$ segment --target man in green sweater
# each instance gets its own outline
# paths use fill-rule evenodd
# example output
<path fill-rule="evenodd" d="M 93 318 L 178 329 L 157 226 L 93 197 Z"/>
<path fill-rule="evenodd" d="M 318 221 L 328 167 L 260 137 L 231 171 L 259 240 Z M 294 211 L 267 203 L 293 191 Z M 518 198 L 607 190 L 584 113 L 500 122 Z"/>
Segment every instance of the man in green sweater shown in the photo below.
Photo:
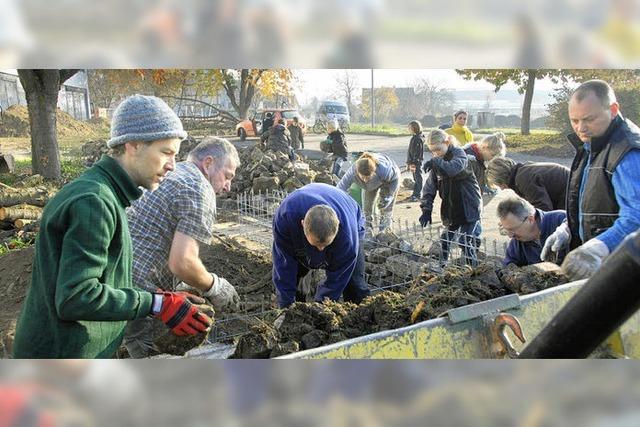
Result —
<path fill-rule="evenodd" d="M 108 358 L 114 355 L 121 343 L 127 321 L 151 315 L 159 317 L 176 335 L 192 335 L 207 331 L 213 321 L 202 310 L 203 299 L 186 293 L 174 292 L 151 292 L 132 287 L 132 247 L 125 209 L 142 194 L 138 187 L 155 190 L 166 174 L 175 168 L 175 157 L 186 134 L 179 119 L 170 107 L 159 98 L 139 95 L 134 95 L 123 101 L 114 112 L 108 145 L 112 150 L 111 156 L 104 156 L 80 177 L 62 188 L 49 202 L 44 210 L 36 243 L 31 285 L 17 325 L 14 347 L 14 358 Z"/>

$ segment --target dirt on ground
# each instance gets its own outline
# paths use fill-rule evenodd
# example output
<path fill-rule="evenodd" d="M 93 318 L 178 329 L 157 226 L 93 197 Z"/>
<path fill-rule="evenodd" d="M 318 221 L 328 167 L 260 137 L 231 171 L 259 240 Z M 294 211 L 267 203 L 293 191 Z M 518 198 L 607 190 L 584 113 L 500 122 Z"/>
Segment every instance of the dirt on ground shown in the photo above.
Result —
<path fill-rule="evenodd" d="M 201 257 L 207 269 L 225 278 L 237 288 L 241 301 L 241 311 L 248 314 L 261 312 L 273 308 L 273 287 L 271 283 L 271 267 L 270 256 L 258 251 L 250 251 L 235 240 L 225 239 L 211 245 L 201 245 Z M 35 247 L 31 246 L 24 249 L 10 252 L 0 258 L 0 331 L 1 355 L 8 357 L 17 320 L 31 282 L 31 272 Z M 201 336 L 192 339 L 167 340 L 166 349 L 167 353 L 180 355 L 202 343 L 206 337 Z M 239 321 L 224 322 L 225 318 L 238 316 L 231 313 L 220 313 L 215 316 L 221 325 L 214 330 L 219 334 L 233 334 L 243 330 L 247 327 Z"/>
<path fill-rule="evenodd" d="M 31 276 L 34 247 L 32 246 L 21 250 L 10 252 L 0 258 L 0 355 L 5 358 L 11 354 L 11 346 L 15 332 L 16 323 L 29 286 L 31 282 Z"/>
<path fill-rule="evenodd" d="M 99 135 L 104 135 L 109 133 L 110 126 L 108 120 L 97 118 L 90 121 L 77 120 L 72 116 L 58 108 L 56 128 L 58 137 L 69 137 Z M 30 137 L 29 115 L 27 107 L 20 105 L 14 105 L 4 110 L 0 122 L 0 137 Z"/>

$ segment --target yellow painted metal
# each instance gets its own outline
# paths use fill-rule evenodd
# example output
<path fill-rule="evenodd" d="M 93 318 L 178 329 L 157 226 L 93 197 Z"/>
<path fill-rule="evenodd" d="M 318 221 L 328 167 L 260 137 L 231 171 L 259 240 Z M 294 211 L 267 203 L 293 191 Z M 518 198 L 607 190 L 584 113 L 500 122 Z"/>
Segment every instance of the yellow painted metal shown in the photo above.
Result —
<path fill-rule="evenodd" d="M 328 346 L 287 355 L 281 358 L 363 359 L 471 359 L 492 357 L 490 340 L 482 317 L 454 324 L 447 318 L 439 318 L 391 331 L 386 331 L 333 344 Z M 522 297 L 520 309 L 506 310 L 518 318 L 528 342 L 540 332 L 552 318 L 582 285 L 583 281 L 578 281 Z M 613 355 L 640 358 L 640 314 L 636 314 L 606 342 L 607 352 Z M 509 330 L 508 332 L 516 350 L 520 351 L 527 345 L 520 343 Z"/>

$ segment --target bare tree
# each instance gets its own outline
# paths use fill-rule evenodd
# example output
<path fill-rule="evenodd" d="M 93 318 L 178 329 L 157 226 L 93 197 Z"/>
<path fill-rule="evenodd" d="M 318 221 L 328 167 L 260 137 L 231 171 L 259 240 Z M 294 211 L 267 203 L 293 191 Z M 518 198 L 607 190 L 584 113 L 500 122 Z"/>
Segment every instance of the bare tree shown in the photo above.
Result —
<path fill-rule="evenodd" d="M 355 96 L 360 90 L 359 80 L 356 73 L 352 70 L 343 70 L 336 76 L 337 90 L 340 97 L 344 99 L 348 107 L 351 112 L 355 111 Z"/>
<path fill-rule="evenodd" d="M 416 92 L 419 96 L 420 102 L 420 106 L 424 114 L 429 114 L 437 116 L 449 114 L 452 112 L 455 99 L 453 91 L 442 87 L 438 84 L 425 77 L 419 77 L 414 84 Z"/>

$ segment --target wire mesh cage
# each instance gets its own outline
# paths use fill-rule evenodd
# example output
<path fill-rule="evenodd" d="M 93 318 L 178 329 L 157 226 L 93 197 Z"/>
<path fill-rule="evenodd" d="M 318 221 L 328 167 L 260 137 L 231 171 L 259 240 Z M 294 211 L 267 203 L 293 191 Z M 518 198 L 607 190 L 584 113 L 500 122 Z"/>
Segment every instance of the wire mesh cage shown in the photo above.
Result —
<path fill-rule="evenodd" d="M 394 220 L 386 230 L 375 235 L 367 234 L 364 241 L 365 257 L 365 279 L 373 293 L 388 290 L 401 291 L 416 281 L 426 272 L 440 273 L 445 269 L 471 267 L 482 261 L 497 263 L 505 256 L 506 244 L 495 240 L 448 230 L 447 227 L 430 225 L 426 227 L 408 221 Z M 225 237 L 240 237 L 260 244 L 267 252 L 273 243 L 272 224 L 274 215 L 287 193 L 283 191 L 258 193 L 248 192 L 237 195 L 236 203 L 222 208 L 222 214 L 233 221 L 217 233 Z M 246 333 L 251 325 L 261 321 L 273 321 L 277 311 L 272 309 L 273 301 L 265 298 L 261 304 L 253 303 L 249 306 L 243 305 L 240 312 L 226 318 L 218 320 L 210 336 L 210 340 L 226 340 Z M 302 280 L 299 288 L 312 302 L 316 287 L 326 278 L 323 270 L 312 270 L 306 278 Z"/>

